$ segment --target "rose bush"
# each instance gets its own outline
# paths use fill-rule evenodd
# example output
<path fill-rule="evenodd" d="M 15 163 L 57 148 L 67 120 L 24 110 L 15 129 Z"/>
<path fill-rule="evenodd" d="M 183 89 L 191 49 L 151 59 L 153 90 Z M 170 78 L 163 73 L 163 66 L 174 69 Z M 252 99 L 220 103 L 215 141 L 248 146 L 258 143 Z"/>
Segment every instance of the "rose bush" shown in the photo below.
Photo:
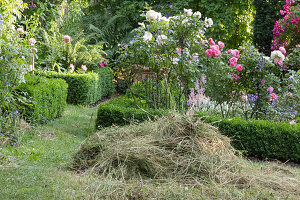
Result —
<path fill-rule="evenodd" d="M 201 19 L 201 12 L 194 12 L 190 9 L 185 9 L 182 14 L 167 18 L 157 11 L 150 10 L 145 13 L 146 20 L 140 24 L 139 28 L 134 30 L 134 38 L 130 43 L 122 46 L 123 51 L 120 57 L 121 62 L 120 71 L 124 71 L 123 68 L 125 68 L 127 73 L 125 77 L 131 83 L 138 75 L 146 71 L 150 71 L 147 76 L 141 76 L 140 80 L 144 82 L 146 89 L 146 94 L 143 98 L 147 102 L 149 107 L 158 108 L 166 108 L 175 107 L 178 109 L 183 109 L 187 107 L 187 101 L 192 81 L 195 81 L 199 75 L 198 60 L 199 62 L 199 52 L 203 52 L 202 42 L 205 38 L 204 33 L 213 23 L 212 19 Z M 218 55 L 218 51 L 213 51 L 214 55 Z"/>
<path fill-rule="evenodd" d="M 18 97 L 15 91 L 16 87 L 21 83 L 24 82 L 24 75 L 29 71 L 30 61 L 31 51 L 30 53 L 31 46 L 28 38 L 24 37 L 19 37 L 23 35 L 20 34 L 21 30 L 16 30 L 15 24 L 17 18 L 21 16 L 21 12 L 25 7 L 25 5 L 16 0 L 12 0 L 8 1 L 5 0 L 0 2 L 0 65 L 1 63 L 0 72 L 0 135 L 0 140 L 3 137 L 10 139 L 12 139 L 15 132 L 14 128 L 15 128 L 17 120 L 19 117 L 19 108 L 17 102 L 21 97 Z"/>

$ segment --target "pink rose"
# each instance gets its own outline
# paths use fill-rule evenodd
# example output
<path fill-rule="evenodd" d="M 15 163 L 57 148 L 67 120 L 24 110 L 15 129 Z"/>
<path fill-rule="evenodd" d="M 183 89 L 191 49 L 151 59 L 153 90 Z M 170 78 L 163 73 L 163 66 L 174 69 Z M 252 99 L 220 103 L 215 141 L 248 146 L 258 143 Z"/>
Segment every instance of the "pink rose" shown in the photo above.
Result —
<path fill-rule="evenodd" d="M 286 54 L 286 51 L 284 47 L 280 47 L 279 50 L 284 54 Z"/>
<path fill-rule="evenodd" d="M 206 41 L 202 41 L 202 47 L 205 47 Z"/>
<path fill-rule="evenodd" d="M 260 84 L 262 87 L 265 83 L 265 80 L 263 79 Z"/>
<path fill-rule="evenodd" d="M 215 45 L 215 43 L 213 39 L 211 38 L 208 39 L 208 40 L 210 44 Z"/>
<path fill-rule="evenodd" d="M 238 62 L 237 58 L 233 57 L 229 59 L 230 65 L 231 67 L 236 66 L 237 60 Z"/>
<path fill-rule="evenodd" d="M 214 52 L 213 50 L 213 56 L 216 57 L 220 57 L 221 53 L 219 50 L 215 50 Z"/>
<path fill-rule="evenodd" d="M 75 66 L 72 64 L 70 64 L 70 70 L 73 72 L 75 70 Z"/>
<path fill-rule="evenodd" d="M 278 96 L 274 93 L 272 93 L 272 98 L 274 99 L 278 99 Z"/>
<path fill-rule="evenodd" d="M 236 57 L 238 60 L 240 58 L 239 53 L 241 53 L 237 50 L 233 50 L 232 52 L 232 56 Z"/>
<path fill-rule="evenodd" d="M 267 90 L 268 93 L 272 93 L 274 89 L 272 89 L 274 88 L 270 86 Z"/>
<path fill-rule="evenodd" d="M 98 64 L 102 67 L 104 67 L 105 64 L 102 62 L 101 62 Z"/>
<path fill-rule="evenodd" d="M 235 81 L 240 82 L 240 76 L 239 76 L 236 74 L 232 74 L 231 76 L 233 77 Z"/>
<path fill-rule="evenodd" d="M 219 46 L 217 45 L 210 45 L 210 49 L 212 49 L 214 51 L 219 50 Z"/>
<path fill-rule="evenodd" d="M 87 71 L 89 69 L 85 66 L 87 65 L 82 65 L 81 68 L 85 71 Z"/>
<path fill-rule="evenodd" d="M 224 48 L 224 46 L 225 46 L 223 42 L 219 41 L 218 44 L 220 47 L 220 48 Z"/>
<path fill-rule="evenodd" d="M 238 64 L 236 67 L 237 72 L 238 71 L 242 71 L 243 68 L 242 65 Z"/>
<path fill-rule="evenodd" d="M 192 64 L 192 61 L 190 60 L 186 61 L 190 64 Z"/>
<path fill-rule="evenodd" d="M 286 95 L 292 98 L 294 97 L 292 93 L 289 93 Z"/>
<path fill-rule="evenodd" d="M 30 45 L 33 45 L 31 46 L 35 45 L 36 41 L 34 38 L 30 38 L 29 41 Z"/>
<path fill-rule="evenodd" d="M 71 40 L 70 36 L 66 35 L 64 36 L 63 36 L 65 43 L 70 43 L 70 38 Z"/>
<path fill-rule="evenodd" d="M 181 48 L 176 48 L 176 51 L 179 53 L 181 53 Z"/>
<path fill-rule="evenodd" d="M 231 54 L 232 53 L 232 49 L 229 49 L 228 52 L 228 54 Z"/>
<path fill-rule="evenodd" d="M 206 55 L 209 57 L 211 57 L 213 55 L 213 51 L 211 49 L 207 49 L 206 51 Z"/>

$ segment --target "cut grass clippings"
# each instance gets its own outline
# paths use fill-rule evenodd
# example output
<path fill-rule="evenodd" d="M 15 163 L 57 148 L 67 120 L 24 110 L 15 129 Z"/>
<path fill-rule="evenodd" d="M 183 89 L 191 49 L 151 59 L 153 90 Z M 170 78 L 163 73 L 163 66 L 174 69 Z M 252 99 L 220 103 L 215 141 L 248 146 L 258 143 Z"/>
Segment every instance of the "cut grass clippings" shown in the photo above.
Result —
<path fill-rule="evenodd" d="M 173 131 L 189 121 L 182 121 L 182 124 L 176 125 L 176 120 L 165 125 L 173 130 L 159 129 L 166 134 L 159 135 L 163 138 L 157 143 L 157 137 L 151 139 L 156 139 L 154 143 L 149 143 L 147 132 L 154 133 L 158 125 L 152 122 L 146 122 L 140 126 L 131 125 L 122 129 L 115 127 L 103 130 L 94 134 L 94 123 L 97 109 L 79 106 L 68 105 L 62 118 L 56 120 L 29 130 L 20 138 L 21 142 L 14 147 L 0 146 L 0 200 L 17 199 L 42 199 L 114 199 L 118 200 L 125 199 L 137 200 L 148 199 L 231 199 L 299 199 L 299 187 L 300 169 L 298 168 L 272 162 L 251 162 L 240 158 L 228 144 L 228 139 L 220 135 L 213 127 L 203 124 L 203 129 L 212 129 L 201 136 L 202 141 L 192 141 L 193 146 L 188 147 L 188 143 L 176 144 L 179 140 L 198 137 L 195 131 L 194 135 L 178 135 L 170 140 Z M 86 165 L 84 170 L 81 165 L 75 167 L 73 159 L 94 137 L 96 146 L 101 142 L 97 137 L 108 140 L 106 145 L 118 144 L 122 141 L 112 141 L 113 138 L 119 137 L 122 132 L 123 145 L 124 151 L 119 146 L 109 150 L 112 152 L 118 149 L 126 154 L 137 153 L 134 157 L 141 159 L 146 155 L 164 155 L 176 146 L 174 152 L 191 152 L 190 148 L 195 148 L 200 144 L 207 142 L 209 146 L 204 146 L 200 156 L 204 159 L 195 160 L 204 163 L 195 170 L 191 168 L 196 165 L 192 161 L 196 155 L 190 154 L 185 163 L 179 162 L 180 154 L 178 160 L 171 161 L 178 164 L 178 168 L 170 167 L 166 165 L 156 166 L 161 170 L 138 175 L 120 174 L 124 168 L 109 167 L 112 171 L 108 173 L 101 172 L 95 163 L 102 164 L 99 159 L 101 154 L 97 154 L 98 158 L 90 160 L 95 164 Z M 151 149 L 153 144 L 165 148 L 161 153 L 159 149 Z M 67 170 L 71 162 L 77 170 L 73 171 Z M 186 172 L 181 165 L 191 165 Z M 136 149 L 143 144 L 147 144 L 144 149 Z M 163 160 L 158 160 L 170 164 L 170 160 Z M 147 129 L 143 130 L 146 124 L 150 125 Z M 197 123 L 187 128 L 196 127 Z M 211 158 L 204 154 L 205 150 Z M 111 132 L 110 136 L 103 134 Z M 157 162 L 157 157 L 152 159 Z M 81 162 L 86 163 L 87 159 Z M 192 150 L 196 153 L 200 151 Z M 83 142 L 88 137 L 87 141 Z"/>

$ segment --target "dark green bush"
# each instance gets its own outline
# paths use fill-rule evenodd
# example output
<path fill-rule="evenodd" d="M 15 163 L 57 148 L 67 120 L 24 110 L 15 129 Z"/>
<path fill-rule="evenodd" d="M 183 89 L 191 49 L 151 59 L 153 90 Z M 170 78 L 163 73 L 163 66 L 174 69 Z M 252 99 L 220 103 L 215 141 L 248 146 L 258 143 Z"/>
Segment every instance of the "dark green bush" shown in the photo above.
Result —
<path fill-rule="evenodd" d="M 23 108 L 22 112 L 26 120 L 33 123 L 43 123 L 61 116 L 66 105 L 67 91 L 68 85 L 64 80 L 60 79 L 50 79 L 43 77 L 29 75 L 25 77 L 26 83 L 21 84 L 18 89 L 30 102 L 24 105 L 23 104 Z"/>
<path fill-rule="evenodd" d="M 140 109 L 136 107 L 133 99 L 126 98 L 122 97 L 120 97 L 103 104 L 100 104 L 98 108 L 96 123 L 96 128 L 107 127 L 108 127 L 114 124 L 114 125 L 118 125 L 120 126 L 125 125 L 130 123 L 130 121 L 134 119 L 136 121 L 140 122 L 144 121 L 148 119 L 152 119 L 152 120 L 157 116 L 161 116 L 167 114 L 168 112 L 167 110 L 149 109 Z"/>
<path fill-rule="evenodd" d="M 92 72 L 82 74 L 74 73 L 60 73 L 52 71 L 38 71 L 37 73 L 44 76 L 51 78 L 61 78 L 65 80 L 69 85 L 68 90 L 67 102 L 71 104 L 82 104 L 86 105 L 94 103 L 99 100 L 105 96 L 112 94 L 114 91 L 114 85 L 112 79 L 113 79 L 112 70 L 109 68 L 100 68 L 98 73 Z"/>
<path fill-rule="evenodd" d="M 276 20 L 280 19 L 280 14 L 279 10 L 282 9 L 283 6 L 285 2 L 284 0 L 268 0 L 270 1 L 262 0 L 254 0 L 253 2 L 256 12 L 253 25 L 253 42 L 258 49 L 262 51 L 267 55 L 270 55 L 273 35 L 272 29 L 273 30 Z"/>
<path fill-rule="evenodd" d="M 263 159 L 268 158 L 282 160 L 284 161 L 289 160 L 297 162 L 300 162 L 300 125 L 291 125 L 287 123 L 283 122 L 273 122 L 262 120 L 247 120 L 239 118 L 229 119 L 223 119 L 219 117 L 215 116 L 203 117 L 202 117 L 206 122 L 211 123 L 215 126 L 217 126 L 222 133 L 232 139 L 232 145 L 237 149 L 241 150 L 245 150 L 247 155 L 252 156 Z"/>

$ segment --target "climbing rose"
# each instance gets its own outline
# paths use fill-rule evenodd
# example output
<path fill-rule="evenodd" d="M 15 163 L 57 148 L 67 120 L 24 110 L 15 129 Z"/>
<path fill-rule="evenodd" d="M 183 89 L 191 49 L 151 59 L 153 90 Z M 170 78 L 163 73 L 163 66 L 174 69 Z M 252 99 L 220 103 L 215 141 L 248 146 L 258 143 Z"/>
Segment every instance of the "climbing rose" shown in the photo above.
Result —
<path fill-rule="evenodd" d="M 277 99 L 279 97 L 274 93 L 272 93 L 272 97 L 273 99 Z"/>
<path fill-rule="evenodd" d="M 236 67 L 237 72 L 238 71 L 242 71 L 243 68 L 242 65 L 238 64 Z"/>
<path fill-rule="evenodd" d="M 215 43 L 213 39 L 211 38 L 208 39 L 208 40 L 210 44 L 215 45 Z"/>
<path fill-rule="evenodd" d="M 87 65 L 83 65 L 81 66 L 84 71 L 87 71 L 89 69 L 85 66 Z"/>
<path fill-rule="evenodd" d="M 31 46 L 35 45 L 36 41 L 34 38 L 30 38 L 29 41 L 30 45 L 33 45 Z"/>
<path fill-rule="evenodd" d="M 273 88 L 271 85 L 267 90 L 268 93 L 272 93 L 274 89 Z"/>
<path fill-rule="evenodd" d="M 220 48 L 224 48 L 224 46 L 225 46 L 223 42 L 219 41 L 218 44 L 220 47 Z"/>
<path fill-rule="evenodd" d="M 70 69 L 72 73 L 75 69 L 75 66 L 72 64 L 70 64 Z"/>
<path fill-rule="evenodd" d="M 70 36 L 66 35 L 64 36 L 63 36 L 65 43 L 70 43 L 70 38 L 71 40 Z"/>

